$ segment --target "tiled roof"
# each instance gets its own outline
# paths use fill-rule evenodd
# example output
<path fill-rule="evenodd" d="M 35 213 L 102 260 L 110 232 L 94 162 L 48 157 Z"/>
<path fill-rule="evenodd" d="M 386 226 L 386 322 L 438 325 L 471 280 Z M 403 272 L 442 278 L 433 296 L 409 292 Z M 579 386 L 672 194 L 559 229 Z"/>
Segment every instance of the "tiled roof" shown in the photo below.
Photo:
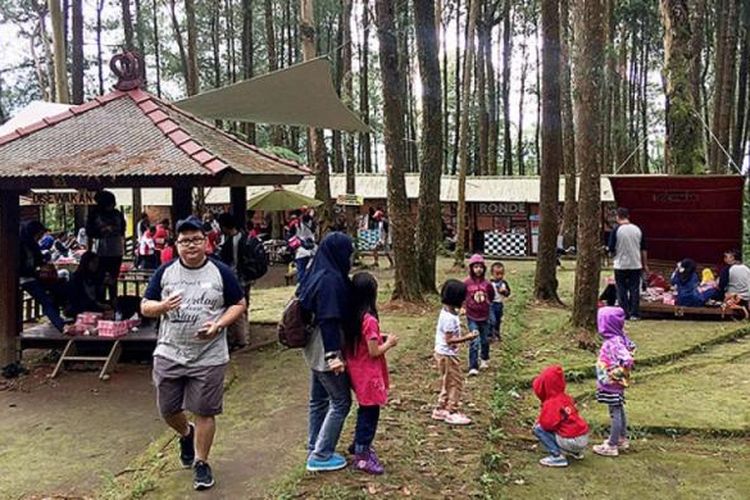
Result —
<path fill-rule="evenodd" d="M 127 176 L 214 176 L 218 174 L 233 173 L 245 176 L 301 176 L 305 171 L 301 166 L 288 160 L 278 158 L 241 141 L 139 89 L 127 91 L 116 90 L 59 114 L 16 130 L 0 138 L 0 178 Z"/>

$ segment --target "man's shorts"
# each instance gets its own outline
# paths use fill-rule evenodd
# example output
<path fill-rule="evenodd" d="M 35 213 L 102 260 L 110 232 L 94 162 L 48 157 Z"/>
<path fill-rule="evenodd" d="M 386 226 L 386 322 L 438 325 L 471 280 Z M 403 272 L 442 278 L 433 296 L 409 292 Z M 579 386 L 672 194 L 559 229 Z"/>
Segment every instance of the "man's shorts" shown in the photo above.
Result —
<path fill-rule="evenodd" d="M 224 377 L 227 365 L 189 367 L 155 355 L 153 362 L 153 381 L 157 391 L 157 403 L 159 411 L 162 417 L 167 417 L 185 410 L 200 416 L 211 416 L 221 414 L 223 409 Z"/>

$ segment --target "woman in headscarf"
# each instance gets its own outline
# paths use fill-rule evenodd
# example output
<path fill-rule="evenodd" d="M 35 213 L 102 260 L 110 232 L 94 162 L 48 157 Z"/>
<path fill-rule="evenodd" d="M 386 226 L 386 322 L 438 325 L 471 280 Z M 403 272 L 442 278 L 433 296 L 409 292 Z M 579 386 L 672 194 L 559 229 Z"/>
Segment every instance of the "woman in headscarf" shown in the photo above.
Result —
<path fill-rule="evenodd" d="M 343 233 L 334 232 L 327 235 L 321 242 L 307 274 L 297 290 L 302 307 L 314 315 L 314 331 L 304 350 L 304 357 L 311 370 L 311 385 L 309 409 L 309 427 L 307 471 L 330 471 L 346 467 L 346 458 L 334 452 L 351 405 L 350 383 L 344 367 L 342 353 L 343 329 L 348 323 L 351 312 L 348 305 L 351 288 L 349 273 L 351 266 L 351 257 L 354 251 L 352 239 Z"/>

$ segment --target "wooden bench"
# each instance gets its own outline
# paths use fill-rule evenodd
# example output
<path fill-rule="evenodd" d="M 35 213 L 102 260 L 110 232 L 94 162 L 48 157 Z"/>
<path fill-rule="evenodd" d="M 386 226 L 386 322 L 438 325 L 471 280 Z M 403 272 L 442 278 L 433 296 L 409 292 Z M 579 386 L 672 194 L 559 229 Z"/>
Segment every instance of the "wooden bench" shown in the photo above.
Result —
<path fill-rule="evenodd" d="M 641 316 L 645 318 L 664 319 L 672 318 L 694 320 L 694 319 L 715 320 L 743 320 L 748 319 L 748 310 L 742 307 L 735 307 L 726 310 L 720 307 L 686 307 L 653 302 L 641 302 L 640 307 Z"/>
<path fill-rule="evenodd" d="M 50 377 L 55 378 L 64 368 L 66 362 L 85 362 L 102 363 L 103 367 L 98 375 L 101 380 L 106 380 L 114 369 L 125 346 L 134 346 L 139 344 L 152 350 L 156 346 L 157 334 L 154 324 L 143 326 L 137 331 L 118 338 L 93 336 L 70 336 L 61 333 L 49 324 L 41 324 L 24 329 L 20 335 L 19 342 L 21 351 L 32 348 L 47 349 L 57 349 L 62 348 L 63 352 Z M 99 356 L 83 355 L 79 354 L 79 348 L 86 345 L 91 346 L 95 345 L 106 346 L 107 354 Z"/>

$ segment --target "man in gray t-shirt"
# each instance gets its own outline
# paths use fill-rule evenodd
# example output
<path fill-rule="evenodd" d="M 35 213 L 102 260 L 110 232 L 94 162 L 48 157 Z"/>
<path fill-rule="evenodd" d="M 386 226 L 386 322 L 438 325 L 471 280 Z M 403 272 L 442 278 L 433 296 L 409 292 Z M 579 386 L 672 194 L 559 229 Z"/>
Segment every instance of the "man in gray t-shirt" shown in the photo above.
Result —
<path fill-rule="evenodd" d="M 643 271 L 648 272 L 646 245 L 644 235 L 638 226 L 630 222 L 628 209 L 621 207 L 617 209 L 617 225 L 612 231 L 608 244 L 609 252 L 614 255 L 614 268 L 618 302 L 621 308 L 625 311 L 626 319 L 635 320 L 640 319 L 639 309 L 640 297 L 641 278 Z"/>
<path fill-rule="evenodd" d="M 745 303 L 750 302 L 750 268 L 743 263 L 741 255 L 738 250 L 730 250 L 724 253 L 724 262 L 726 266 L 721 272 L 719 282 L 719 291 L 722 298 L 728 295 L 736 295 Z"/>
<path fill-rule="evenodd" d="M 206 255 L 206 237 L 203 231 L 203 223 L 197 217 L 190 217 L 178 223 L 176 241 L 179 258 L 159 268 L 151 278 L 141 307 L 144 317 L 161 317 L 157 345 L 154 354 L 153 378 L 157 391 L 157 401 L 160 412 L 166 423 L 180 434 L 180 459 L 184 468 L 194 467 L 194 489 L 207 489 L 214 485 L 213 475 L 207 462 L 215 431 L 215 415 L 222 413 L 224 375 L 229 358 L 226 337 L 226 328 L 237 320 L 246 308 L 244 293 L 231 269 L 223 264 L 208 259 Z M 189 423 L 184 410 L 195 414 L 195 424 Z"/>

